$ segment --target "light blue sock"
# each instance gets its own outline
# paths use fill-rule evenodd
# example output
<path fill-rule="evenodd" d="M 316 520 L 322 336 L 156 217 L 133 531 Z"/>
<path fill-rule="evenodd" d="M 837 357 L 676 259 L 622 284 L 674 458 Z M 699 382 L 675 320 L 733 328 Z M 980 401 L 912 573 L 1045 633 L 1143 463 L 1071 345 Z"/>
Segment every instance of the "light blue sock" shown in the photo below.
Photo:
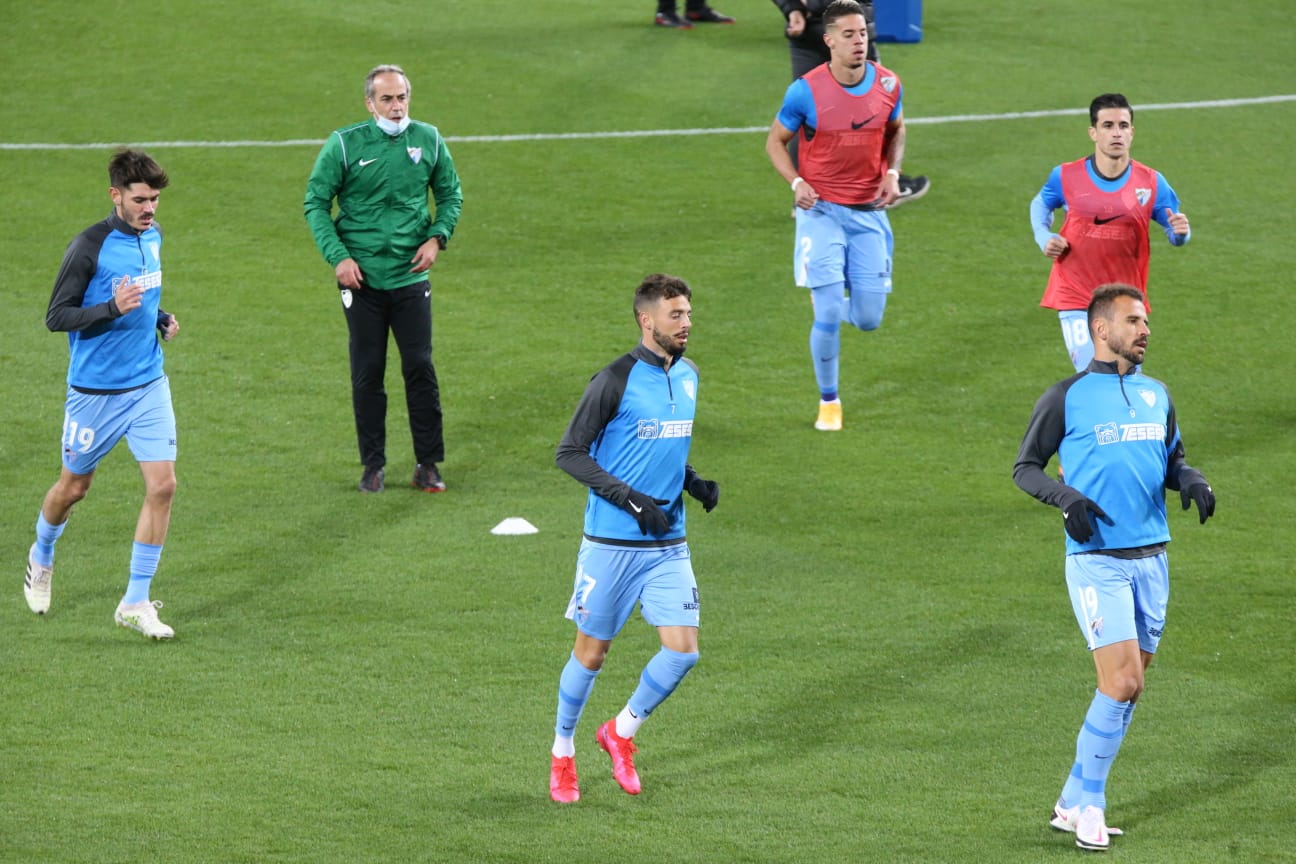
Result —
<path fill-rule="evenodd" d="M 63 532 L 66 526 L 66 521 L 58 525 L 48 524 L 41 510 L 36 523 L 36 539 L 33 557 L 36 563 L 44 567 L 52 567 L 54 555 L 54 545 Z"/>
<path fill-rule="evenodd" d="M 1065 809 L 1078 805 L 1081 796 L 1083 776 L 1081 763 L 1076 760 L 1073 765 L 1058 800 Z M 1077 760 L 1080 758 L 1077 751 Z"/>
<path fill-rule="evenodd" d="M 1132 716 L 1137 705 L 1137 702 L 1130 702 L 1124 716 L 1123 725 L 1122 737 L 1127 734 L 1130 725 L 1132 721 Z"/>
<path fill-rule="evenodd" d="M 648 663 L 641 674 L 640 683 L 628 701 L 628 705 L 631 711 L 640 718 L 646 717 L 672 693 L 687 674 L 698 662 L 698 653 L 681 653 L 663 647 Z"/>
<path fill-rule="evenodd" d="M 1131 703 L 1112 699 L 1096 690 L 1077 739 L 1077 754 L 1082 772 L 1082 786 L 1079 803 L 1081 807 L 1093 806 L 1106 810 L 1105 784 L 1113 762 L 1123 739 L 1126 715 Z"/>
<path fill-rule="evenodd" d="M 133 542 L 130 566 L 130 577 L 125 595 L 122 600 L 125 605 L 148 601 L 150 584 L 158 568 L 162 546 Z"/>
<path fill-rule="evenodd" d="M 816 379 L 822 398 L 827 398 L 824 394 L 836 393 L 838 386 L 841 320 L 845 310 L 844 283 L 836 283 L 811 289 L 814 309 L 814 321 L 809 340 Z"/>
<path fill-rule="evenodd" d="M 589 670 L 578 661 L 573 652 L 563 669 L 560 677 L 557 708 L 556 735 L 567 738 L 573 737 L 581 715 L 594 685 L 599 670 Z"/>

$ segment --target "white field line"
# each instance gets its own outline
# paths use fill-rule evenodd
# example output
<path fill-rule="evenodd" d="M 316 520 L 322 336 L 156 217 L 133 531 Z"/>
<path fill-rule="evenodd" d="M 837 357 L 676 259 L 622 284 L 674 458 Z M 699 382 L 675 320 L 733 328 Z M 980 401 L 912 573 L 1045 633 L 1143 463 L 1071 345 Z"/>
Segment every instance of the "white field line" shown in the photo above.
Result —
<path fill-rule="evenodd" d="M 679 129 L 633 130 L 622 131 L 446 136 L 449 143 L 497 143 L 563 140 L 581 140 L 765 133 L 769 126 Z M 69 143 L 38 142 L 26 143 L 0 142 L 0 151 L 36 151 L 99 150 L 125 146 L 145 148 L 240 148 L 319 147 L 325 139 L 285 139 L 281 140 L 178 141 Z M 991 114 L 964 114 L 933 117 L 906 117 L 906 125 L 938 125 L 967 122 L 985 122 L 1082 115 L 1088 114 L 1086 107 Z M 1229 108 L 1296 101 L 1296 93 L 1258 97 L 1171 103 L 1157 103 L 1134 105 L 1135 111 L 1176 110 Z"/>

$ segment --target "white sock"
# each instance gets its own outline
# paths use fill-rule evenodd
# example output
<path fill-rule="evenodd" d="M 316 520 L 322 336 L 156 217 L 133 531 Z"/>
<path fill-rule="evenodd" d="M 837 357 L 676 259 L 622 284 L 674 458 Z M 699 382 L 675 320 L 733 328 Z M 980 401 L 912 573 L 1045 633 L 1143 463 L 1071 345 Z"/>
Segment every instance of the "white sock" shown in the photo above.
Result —
<path fill-rule="evenodd" d="M 575 753 L 574 737 L 555 736 L 554 742 L 551 753 L 556 757 L 574 757 Z"/>
<path fill-rule="evenodd" d="M 615 719 L 615 724 L 616 734 L 620 737 L 629 739 L 633 737 L 637 732 L 639 728 L 646 718 L 636 716 L 627 704 L 622 710 Z"/>

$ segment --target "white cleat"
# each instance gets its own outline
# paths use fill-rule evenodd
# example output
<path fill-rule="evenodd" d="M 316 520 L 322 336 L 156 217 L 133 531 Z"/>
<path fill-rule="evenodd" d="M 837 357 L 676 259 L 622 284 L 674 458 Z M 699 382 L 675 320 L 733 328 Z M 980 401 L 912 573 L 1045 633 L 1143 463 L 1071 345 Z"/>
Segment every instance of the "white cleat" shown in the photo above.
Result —
<path fill-rule="evenodd" d="M 1068 808 L 1063 807 L 1060 799 L 1056 804 L 1051 815 L 1050 826 L 1057 831 L 1075 833 L 1079 819 L 1080 811 L 1079 805 Z M 1123 832 L 1119 828 L 1108 826 L 1107 833 L 1111 836 L 1121 836 Z"/>
<path fill-rule="evenodd" d="M 158 619 L 157 610 L 163 606 L 162 601 L 144 601 L 134 604 L 119 604 L 115 613 L 115 620 L 118 625 L 134 630 L 152 639 L 170 639 L 174 637 L 174 630 Z"/>
<path fill-rule="evenodd" d="M 53 568 L 38 564 L 34 559 L 35 544 L 29 549 L 24 586 L 24 593 L 26 601 L 32 611 L 37 614 L 44 614 L 48 611 L 50 604 Z"/>
<path fill-rule="evenodd" d="M 1086 806 L 1080 813 L 1075 830 L 1075 843 L 1078 848 L 1090 851 L 1106 851 L 1110 844 L 1110 838 L 1109 831 L 1105 824 L 1103 811 L 1093 806 Z"/>

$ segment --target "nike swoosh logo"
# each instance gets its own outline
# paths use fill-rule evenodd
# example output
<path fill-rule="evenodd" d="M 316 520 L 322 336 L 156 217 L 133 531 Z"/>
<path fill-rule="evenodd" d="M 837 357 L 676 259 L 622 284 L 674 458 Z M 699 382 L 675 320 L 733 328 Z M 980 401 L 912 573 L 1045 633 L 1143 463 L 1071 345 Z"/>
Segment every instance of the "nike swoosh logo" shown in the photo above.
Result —
<path fill-rule="evenodd" d="M 1094 217 L 1094 224 L 1099 225 L 1103 225 L 1121 218 L 1123 214 L 1115 216 L 1106 218 L 1102 218 Z"/>
<path fill-rule="evenodd" d="M 1063 510 L 1062 514 L 1065 520 L 1069 515 L 1069 511 Z"/>
<path fill-rule="evenodd" d="M 876 113 L 858 123 L 852 120 L 850 123 L 852 130 L 858 130 L 866 125 L 878 116 Z"/>
<path fill-rule="evenodd" d="M 638 506 L 633 502 L 628 501 L 629 506 L 635 513 L 639 513 L 643 512 L 641 507 Z"/>
<path fill-rule="evenodd" d="M 375 158 L 367 160 L 362 159 L 358 161 L 358 166 L 363 167 L 378 160 Z"/>

